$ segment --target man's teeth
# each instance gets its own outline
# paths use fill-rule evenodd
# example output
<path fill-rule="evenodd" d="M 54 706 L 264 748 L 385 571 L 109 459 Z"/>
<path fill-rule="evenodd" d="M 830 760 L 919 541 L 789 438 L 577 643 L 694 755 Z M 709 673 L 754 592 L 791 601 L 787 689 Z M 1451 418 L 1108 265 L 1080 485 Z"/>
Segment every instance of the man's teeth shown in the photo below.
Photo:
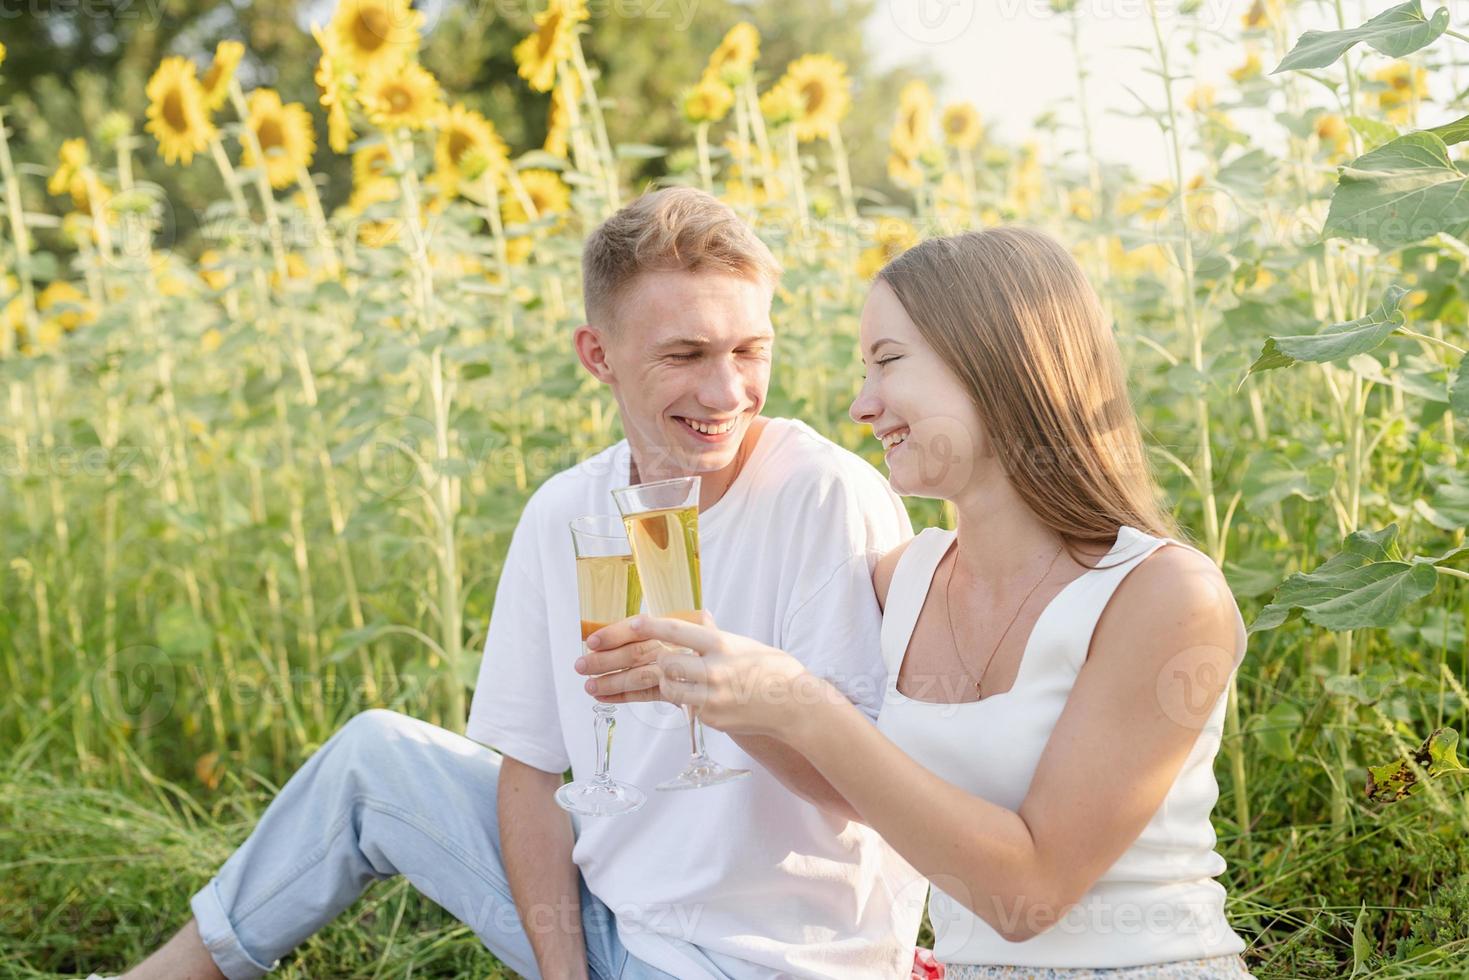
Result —
<path fill-rule="evenodd" d="M 737 420 L 730 420 L 716 425 L 685 418 L 680 421 L 702 434 L 722 434 L 731 431 L 734 427 Z"/>
<path fill-rule="evenodd" d="M 885 451 L 905 441 L 908 435 L 908 430 L 901 430 L 903 431 L 889 434 L 882 439 L 882 444 Z"/>

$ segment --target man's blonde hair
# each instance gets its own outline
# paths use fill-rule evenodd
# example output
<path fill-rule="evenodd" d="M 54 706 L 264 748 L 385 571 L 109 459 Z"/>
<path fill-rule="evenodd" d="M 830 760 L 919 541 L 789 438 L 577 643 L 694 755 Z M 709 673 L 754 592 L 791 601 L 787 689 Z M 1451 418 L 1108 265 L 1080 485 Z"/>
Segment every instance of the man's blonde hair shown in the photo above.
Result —
<path fill-rule="evenodd" d="M 639 274 L 652 271 L 716 271 L 774 284 L 782 269 L 766 245 L 730 208 L 708 193 L 694 188 L 675 187 L 644 194 L 616 212 L 591 233 L 584 246 L 582 260 L 585 310 L 589 322 L 609 326 L 617 301 Z"/>

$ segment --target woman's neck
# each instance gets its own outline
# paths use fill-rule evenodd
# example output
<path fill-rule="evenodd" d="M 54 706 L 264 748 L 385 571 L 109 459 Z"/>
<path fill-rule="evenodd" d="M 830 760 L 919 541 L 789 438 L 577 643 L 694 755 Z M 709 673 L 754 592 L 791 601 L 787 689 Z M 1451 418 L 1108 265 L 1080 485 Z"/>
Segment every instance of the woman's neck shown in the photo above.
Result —
<path fill-rule="evenodd" d="M 1025 592 L 1034 582 L 1035 578 L 1064 545 L 1063 537 L 1044 523 L 1007 484 L 990 492 L 974 494 L 970 499 L 955 502 L 958 546 L 956 576 L 961 580 L 981 588 L 998 598 Z M 1071 560 L 1063 555 L 1055 567 L 1063 568 Z"/>

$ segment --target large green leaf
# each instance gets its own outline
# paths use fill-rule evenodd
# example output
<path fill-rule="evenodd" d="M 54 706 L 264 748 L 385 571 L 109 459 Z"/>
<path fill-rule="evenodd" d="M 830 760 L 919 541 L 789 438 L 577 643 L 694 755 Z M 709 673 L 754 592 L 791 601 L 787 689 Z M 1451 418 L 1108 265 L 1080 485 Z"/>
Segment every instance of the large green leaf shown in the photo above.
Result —
<path fill-rule="evenodd" d="M 1379 306 L 1366 316 L 1344 323 L 1332 324 L 1320 333 L 1313 335 L 1270 337 L 1260 355 L 1250 368 L 1248 374 L 1289 366 L 1297 361 L 1324 362 L 1345 358 L 1370 351 L 1381 345 L 1391 333 L 1403 323 L 1404 316 L 1398 308 L 1408 290 L 1394 283 L 1388 287 Z"/>
<path fill-rule="evenodd" d="M 1366 43 L 1378 51 L 1391 57 L 1402 57 L 1431 43 L 1444 33 L 1449 24 L 1448 8 L 1439 8 L 1430 19 L 1424 17 L 1420 0 L 1408 0 L 1381 13 L 1355 28 L 1333 31 L 1308 30 L 1271 74 L 1282 71 L 1321 68 L 1331 65 L 1357 43 Z"/>
<path fill-rule="evenodd" d="M 1469 222 L 1469 179 L 1450 159 L 1445 141 L 1431 132 L 1421 131 L 1407 134 L 1373 150 L 1340 168 L 1338 186 L 1334 189 L 1323 233 L 1323 237 L 1360 237 L 1390 248 L 1426 239 L 1442 232 L 1455 232 Z"/>
<path fill-rule="evenodd" d="M 1450 389 L 1450 407 L 1455 414 L 1469 420 L 1469 355 L 1461 358 L 1453 383 Z"/>
<path fill-rule="evenodd" d="M 1469 114 L 1458 119 L 1426 131 L 1438 137 L 1447 145 L 1452 145 L 1469 140 Z"/>
<path fill-rule="evenodd" d="M 1397 524 L 1392 524 L 1378 532 L 1357 531 L 1347 537 L 1342 550 L 1310 573 L 1294 573 L 1281 584 L 1272 600 L 1250 626 L 1250 632 L 1277 628 L 1298 610 L 1313 624 L 1335 631 L 1392 626 L 1408 606 L 1434 591 L 1438 576 L 1434 566 L 1457 552 L 1434 559 L 1399 560 L 1396 555 Z"/>
<path fill-rule="evenodd" d="M 1369 800 L 1386 803 L 1396 802 L 1414 794 L 1421 787 L 1418 774 L 1405 758 L 1378 766 L 1369 766 L 1366 793 Z M 1464 769 L 1455 755 L 1459 735 L 1453 728 L 1440 728 L 1433 731 L 1423 743 L 1412 755 L 1412 762 L 1430 778 L 1451 771 L 1458 771 Z"/>
<path fill-rule="evenodd" d="M 1318 500 L 1332 488 L 1337 469 L 1329 463 L 1319 462 L 1302 468 L 1283 453 L 1266 451 L 1253 454 L 1242 482 L 1243 497 L 1253 507 L 1267 507 L 1280 502 L 1290 496 L 1297 496 L 1307 500 Z"/>

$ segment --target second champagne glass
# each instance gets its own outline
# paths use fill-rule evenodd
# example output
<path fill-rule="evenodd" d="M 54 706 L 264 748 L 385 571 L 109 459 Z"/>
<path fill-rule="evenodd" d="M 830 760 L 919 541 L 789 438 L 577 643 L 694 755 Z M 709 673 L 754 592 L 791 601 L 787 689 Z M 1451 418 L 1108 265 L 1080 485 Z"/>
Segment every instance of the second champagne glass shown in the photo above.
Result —
<path fill-rule="evenodd" d="M 649 609 L 653 615 L 679 617 L 698 623 L 697 611 L 702 608 L 698 523 L 700 477 L 694 476 L 637 485 L 613 491 L 633 554 Z M 749 770 L 725 767 L 708 757 L 704 742 L 704 731 L 694 707 L 686 707 L 690 734 L 691 758 L 687 767 L 675 777 L 655 787 L 659 790 L 682 790 L 716 785 L 749 775 Z"/>
<path fill-rule="evenodd" d="M 576 558 L 576 574 L 583 641 L 598 629 L 639 612 L 642 596 L 638 575 L 621 520 L 608 515 L 578 517 L 569 524 Z M 564 784 L 555 793 L 556 803 L 569 812 L 592 816 L 615 815 L 635 811 L 645 803 L 645 794 L 635 786 L 614 779 L 608 774 L 615 706 L 598 702 L 593 706 L 597 766 L 593 778 Z"/>

